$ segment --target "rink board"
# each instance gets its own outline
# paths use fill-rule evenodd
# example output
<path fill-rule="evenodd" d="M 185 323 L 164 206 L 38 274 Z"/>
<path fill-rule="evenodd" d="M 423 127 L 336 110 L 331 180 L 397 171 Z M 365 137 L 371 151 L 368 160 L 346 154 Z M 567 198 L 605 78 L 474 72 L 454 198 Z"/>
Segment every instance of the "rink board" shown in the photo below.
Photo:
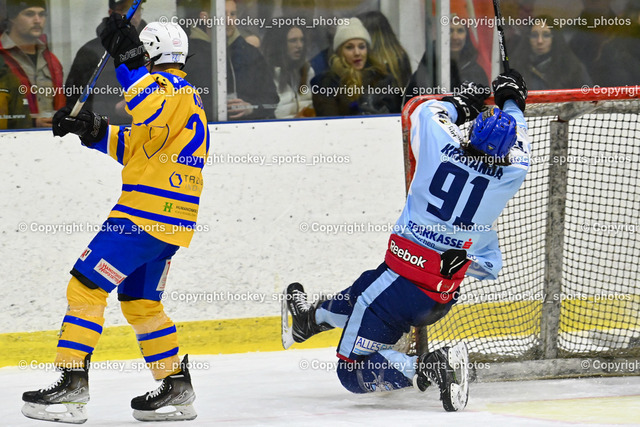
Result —
<path fill-rule="evenodd" d="M 282 350 L 279 317 L 181 322 L 176 323 L 182 353 L 197 354 L 223 354 Z M 4 350 L 0 358 L 0 367 L 53 361 L 57 339 L 57 331 L 0 333 L 0 347 Z M 517 324 L 513 322 L 503 325 L 498 322 L 486 324 L 484 328 L 460 331 L 454 329 L 452 334 L 432 336 L 433 341 L 447 341 L 461 339 L 488 339 L 508 341 L 512 339 L 540 335 L 535 315 L 531 320 Z M 580 313 L 580 317 L 565 323 L 569 326 L 561 329 L 560 333 L 589 333 L 593 337 L 595 330 L 604 333 L 621 329 L 627 330 L 633 326 L 624 322 L 607 319 L 598 320 L 597 313 L 601 312 L 596 301 L 563 301 L 568 307 L 567 313 Z M 140 352 L 132 329 L 128 326 L 106 327 L 95 352 L 94 360 L 122 360 L 140 358 Z M 488 303 L 454 306 L 449 318 L 453 323 L 464 324 L 480 311 L 487 310 L 497 317 L 508 318 L 518 311 L 536 312 L 535 306 L 543 303 L 532 302 Z M 316 336 L 302 344 L 295 344 L 295 348 L 317 348 L 338 346 L 341 330 L 335 329 Z M 624 319 L 624 314 L 632 306 L 620 301 L 614 307 L 613 318 Z M 585 317 L 590 322 L 585 324 Z"/>

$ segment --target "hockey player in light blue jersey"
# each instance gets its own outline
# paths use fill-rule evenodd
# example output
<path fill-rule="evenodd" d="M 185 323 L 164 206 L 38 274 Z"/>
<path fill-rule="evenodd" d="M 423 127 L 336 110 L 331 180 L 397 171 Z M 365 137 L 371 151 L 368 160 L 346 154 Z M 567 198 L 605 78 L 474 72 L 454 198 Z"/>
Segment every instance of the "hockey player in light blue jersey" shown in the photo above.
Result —
<path fill-rule="evenodd" d="M 499 248 L 495 223 L 508 202 L 519 189 L 529 169 L 530 143 L 523 113 L 527 96 L 526 84 L 518 72 L 513 70 L 498 76 L 493 83 L 496 106 L 482 110 L 490 88 L 466 82 L 455 95 L 422 103 L 411 113 L 411 149 L 416 160 L 416 168 L 404 208 L 396 224 L 396 233 L 390 236 L 384 262 L 377 269 L 364 272 L 353 284 L 331 300 L 310 303 L 302 285 L 293 282 L 285 291 L 282 316 L 283 345 L 286 349 L 295 342 L 302 342 L 320 332 L 337 327 L 344 328 L 337 350 L 339 379 L 346 389 L 355 393 L 400 389 L 413 385 L 422 391 L 432 384 L 438 386 L 445 411 L 456 411 L 465 408 L 468 397 L 468 353 L 464 343 L 416 356 L 409 356 L 391 348 L 413 326 L 421 327 L 440 321 L 456 302 L 460 284 L 466 275 L 484 279 L 496 279 L 502 266 L 502 255 Z M 468 138 L 458 126 L 472 120 Z"/>
<path fill-rule="evenodd" d="M 404 209 L 396 224 L 396 229 L 403 238 L 441 253 L 451 249 L 466 249 L 468 259 L 472 261 L 466 274 L 482 279 L 495 279 L 502 266 L 502 259 L 494 224 L 506 205 L 519 189 L 529 169 L 530 142 L 523 113 L 513 100 L 506 101 L 502 110 L 495 108 L 487 109 L 472 125 L 469 145 L 455 122 L 460 118 L 454 103 L 434 101 L 424 102 L 413 111 L 411 134 L 412 148 L 417 164 Z M 488 156 L 481 154 L 494 144 L 496 155 Z"/>

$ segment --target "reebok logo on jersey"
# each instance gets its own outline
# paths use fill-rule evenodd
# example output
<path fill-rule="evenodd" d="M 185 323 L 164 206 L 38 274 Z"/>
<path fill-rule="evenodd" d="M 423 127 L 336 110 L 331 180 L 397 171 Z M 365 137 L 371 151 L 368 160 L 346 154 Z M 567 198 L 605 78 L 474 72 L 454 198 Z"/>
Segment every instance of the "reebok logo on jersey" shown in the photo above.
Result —
<path fill-rule="evenodd" d="M 102 258 L 94 268 L 94 270 L 107 279 L 107 280 L 115 285 L 119 285 L 127 276 L 122 273 Z"/>
<path fill-rule="evenodd" d="M 393 254 L 404 261 L 408 262 L 413 265 L 420 268 L 425 269 L 425 265 L 424 265 L 427 260 L 420 256 L 416 256 L 411 254 L 407 249 L 403 249 L 398 246 L 393 239 L 390 242 L 389 251 Z"/>

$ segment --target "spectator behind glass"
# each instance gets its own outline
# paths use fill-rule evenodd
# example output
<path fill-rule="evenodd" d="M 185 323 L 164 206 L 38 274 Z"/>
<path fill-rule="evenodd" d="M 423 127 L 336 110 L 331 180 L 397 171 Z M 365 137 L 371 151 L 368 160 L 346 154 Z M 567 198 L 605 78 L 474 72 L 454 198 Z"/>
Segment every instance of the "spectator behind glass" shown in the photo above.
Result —
<path fill-rule="evenodd" d="M 306 57 L 306 39 L 303 27 L 290 25 L 272 28 L 265 36 L 263 46 L 263 52 L 266 60 L 273 71 L 275 82 L 280 100 L 275 113 L 276 118 L 312 117 L 316 115 L 313 110 L 311 93 L 309 89 L 311 80 L 315 75 Z M 306 88 L 301 91 L 301 87 Z"/>
<path fill-rule="evenodd" d="M 586 67 L 595 85 L 604 86 L 622 86 L 629 82 L 629 68 L 631 64 L 624 63 L 628 58 L 618 44 L 620 41 L 619 36 L 629 27 L 625 25 L 600 23 L 603 17 L 613 22 L 617 17 L 611 6 L 612 0 L 583 0 L 583 10 L 580 17 L 586 25 L 577 26 L 574 36 L 570 39 L 570 46 L 573 51 Z"/>
<path fill-rule="evenodd" d="M 358 17 L 371 36 L 372 42 L 371 52 L 369 52 L 370 57 L 375 59 L 377 62 L 385 65 L 387 69 L 393 76 L 397 84 L 403 88 L 407 85 L 411 76 L 411 65 L 408 55 L 405 50 L 401 45 L 398 39 L 385 15 L 378 11 L 371 11 L 360 15 Z"/>
<path fill-rule="evenodd" d="M 628 72 L 627 80 L 624 85 L 635 85 L 640 84 L 640 2 L 634 1 L 630 1 L 624 12 L 623 17 L 630 24 L 623 34 L 619 47 L 624 52 L 625 58 L 625 68 Z"/>
<path fill-rule="evenodd" d="M 0 55 L 0 130 L 11 129 L 19 129 L 32 127 L 32 121 L 30 117 L 28 103 L 20 91 L 20 81 L 6 64 Z"/>
<path fill-rule="evenodd" d="M 244 25 L 239 29 L 241 33 L 250 44 L 254 44 L 250 40 L 252 36 L 262 40 L 270 30 L 279 25 L 272 25 L 272 18 L 278 19 L 281 17 L 291 17 L 304 19 L 305 21 L 291 22 L 291 24 L 306 26 L 311 26 L 315 7 L 316 0 L 241 0 L 237 2 L 238 4 L 238 15 L 241 20 L 245 18 L 252 18 L 252 21 L 244 20 L 243 23 L 249 25 Z M 256 18 L 265 20 L 265 25 L 259 24 Z M 327 2 L 327 0 L 322 0 L 322 2 Z"/>
<path fill-rule="evenodd" d="M 452 87 L 458 87 L 465 81 L 470 81 L 484 85 L 489 85 L 489 81 L 484 70 L 477 62 L 478 53 L 471 40 L 468 28 L 462 25 L 452 23 L 450 26 L 450 37 L 451 81 Z"/>
<path fill-rule="evenodd" d="M 522 23 L 534 15 L 535 0 L 503 0 L 500 4 L 502 15 L 506 23 L 510 20 L 521 20 Z M 526 25 L 504 25 L 503 28 L 505 35 L 505 41 L 508 53 L 514 52 L 521 42 L 528 37 L 528 29 Z"/>
<path fill-rule="evenodd" d="M 330 60 L 330 70 L 312 80 L 313 103 L 317 116 L 347 116 L 371 114 L 400 113 L 401 96 L 393 93 L 392 88 L 398 86 L 392 75 L 386 72 L 384 65 L 380 64 L 368 55 L 371 44 L 371 37 L 359 19 L 354 17 L 349 19 L 349 24 L 337 27 L 333 43 L 334 54 Z"/>
<path fill-rule="evenodd" d="M 546 25 L 542 24 L 530 27 L 528 35 L 515 50 L 512 56 L 513 66 L 519 70 L 527 83 L 528 89 L 533 90 L 572 88 L 578 88 L 584 85 L 591 85 L 591 79 L 584 66 L 568 47 L 560 31 L 551 29 Z M 534 19 L 538 22 L 552 23 L 554 19 L 545 15 Z"/>
<path fill-rule="evenodd" d="M 328 46 L 313 56 L 310 60 L 310 64 L 316 75 L 322 74 L 329 70 L 329 60 L 333 53 L 331 44 L 332 45 L 335 34 L 335 26 L 331 26 L 326 29 L 318 27 L 313 28 L 308 31 L 315 36 L 318 45 L 321 39 L 325 39 Z"/>
<path fill-rule="evenodd" d="M 466 81 L 470 81 L 488 86 L 489 82 L 487 75 L 483 68 L 477 62 L 478 53 L 471 40 L 468 28 L 459 24 L 454 24 L 451 18 L 450 31 L 450 78 L 451 88 L 456 88 Z M 435 74 L 435 70 L 430 71 L 427 62 L 426 51 L 415 72 L 411 77 L 406 93 L 405 102 L 412 97 L 424 94 L 430 94 L 434 93 L 431 86 L 432 78 Z M 434 58 L 433 64 L 437 63 Z"/>
<path fill-rule="evenodd" d="M 639 24 L 640 6 L 637 1 L 629 2 L 624 12 L 611 20 L 614 24 L 605 26 L 606 32 L 603 36 L 601 45 L 598 50 L 599 60 L 596 68 L 601 74 L 601 86 L 619 86 L 636 85 L 640 83 L 640 28 Z"/>
<path fill-rule="evenodd" d="M 197 88 L 202 100 L 207 118 L 210 121 L 214 120 L 213 107 L 213 84 L 211 35 L 212 27 L 209 23 L 212 22 L 209 17 L 210 9 L 210 0 L 183 0 L 178 2 L 179 7 L 181 7 L 185 17 L 194 20 L 195 26 L 184 29 L 189 38 L 189 48 L 190 54 L 184 67 L 183 71 L 187 73 L 189 81 L 193 86 Z"/>
<path fill-rule="evenodd" d="M 83 110 L 92 111 L 108 116 L 111 124 L 125 124 L 130 123 L 132 118 L 125 110 L 125 103 L 121 88 L 116 76 L 113 60 L 110 57 L 97 82 L 93 91 L 83 106 Z M 96 37 L 82 46 L 77 52 L 68 75 L 65 85 L 71 91 L 67 100 L 67 106 L 72 108 L 80 97 L 81 92 L 88 82 L 105 52 L 99 37 Z M 96 29 L 97 36 L 102 32 L 110 15 L 114 12 L 124 16 L 133 3 L 133 0 L 108 0 L 108 16 L 104 17 Z M 140 31 L 147 25 L 141 18 L 142 6 L 140 6 L 130 22 Z"/>
<path fill-rule="evenodd" d="M 65 105 L 65 96 L 62 89 L 63 81 L 63 69 L 59 61 L 47 47 L 44 31 L 47 13 L 45 0 L 6 0 L 8 30 L 0 38 L 0 54 L 11 71 L 19 80 L 22 86 L 28 89 L 25 95 L 27 99 L 33 126 L 40 127 L 50 127 L 52 123 L 52 117 L 55 111 Z M 46 90 L 34 90 L 37 88 L 45 88 Z"/>
<path fill-rule="evenodd" d="M 227 19 L 226 33 L 227 43 L 227 104 L 229 120 L 244 120 L 271 119 L 275 117 L 274 112 L 278 104 L 279 100 L 272 73 L 259 50 L 245 41 L 233 23 L 237 16 L 237 7 L 235 1 L 230 0 L 225 3 Z"/>
<path fill-rule="evenodd" d="M 334 53 L 332 45 L 337 26 L 345 24 L 349 17 L 362 15 L 366 12 L 380 9 L 380 0 L 308 0 L 308 4 L 313 4 L 313 18 L 306 23 L 314 28 L 309 30 L 308 50 L 311 56 L 310 63 L 317 76 L 329 70 L 330 65 L 329 60 Z M 314 18 L 318 21 L 316 23 L 312 22 Z"/>

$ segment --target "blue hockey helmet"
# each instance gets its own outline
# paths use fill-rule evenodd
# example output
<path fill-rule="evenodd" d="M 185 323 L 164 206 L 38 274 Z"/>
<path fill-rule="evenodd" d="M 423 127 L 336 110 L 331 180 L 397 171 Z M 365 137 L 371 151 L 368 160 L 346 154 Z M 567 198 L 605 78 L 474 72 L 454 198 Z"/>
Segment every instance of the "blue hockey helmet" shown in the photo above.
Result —
<path fill-rule="evenodd" d="M 514 117 L 498 108 L 494 107 L 485 111 L 474 120 L 470 133 L 470 145 L 474 148 L 492 157 L 503 158 L 507 155 L 517 140 L 516 127 L 516 121 Z"/>

